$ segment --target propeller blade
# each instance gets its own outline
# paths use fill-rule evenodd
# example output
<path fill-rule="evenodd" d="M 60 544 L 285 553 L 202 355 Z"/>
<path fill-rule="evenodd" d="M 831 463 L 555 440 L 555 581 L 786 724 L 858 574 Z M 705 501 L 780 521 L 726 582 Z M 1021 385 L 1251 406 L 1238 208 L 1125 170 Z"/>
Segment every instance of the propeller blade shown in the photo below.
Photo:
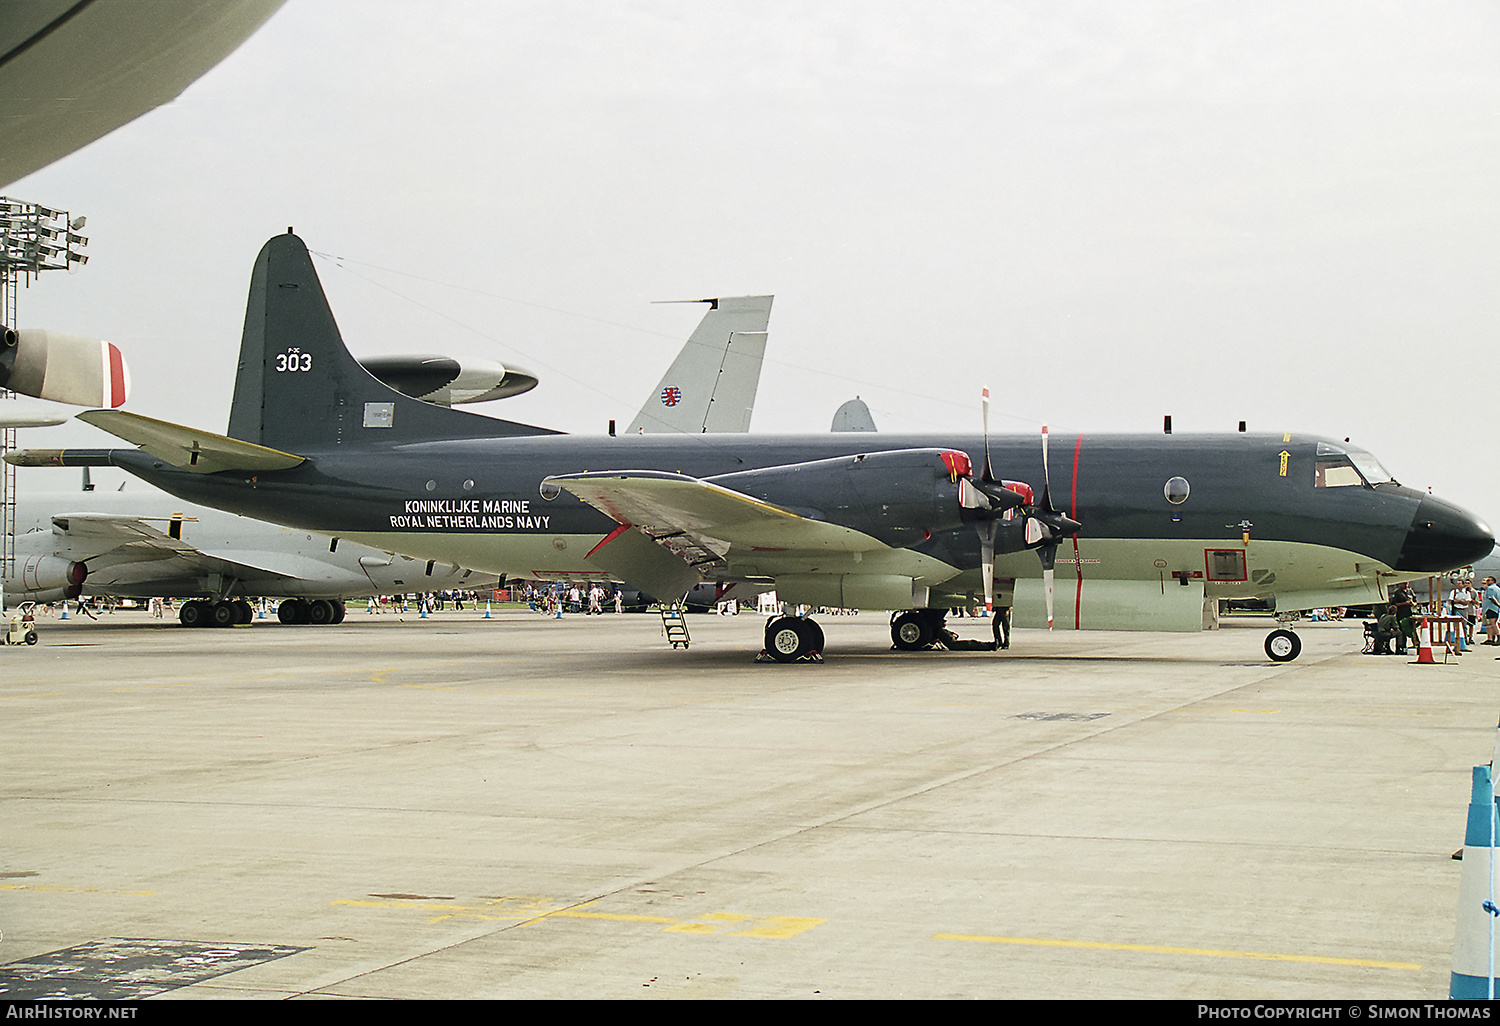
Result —
<path fill-rule="evenodd" d="M 1053 628 L 1054 614 L 1054 586 L 1055 570 L 1047 567 L 1044 571 L 1045 591 L 1047 615 L 1047 627 L 1050 632 Z"/>
<path fill-rule="evenodd" d="M 988 483 L 993 481 L 988 429 L 990 395 L 988 387 L 984 386 L 982 390 L 982 420 L 984 447 L 983 481 Z"/>
<path fill-rule="evenodd" d="M 1042 428 L 1041 440 L 1042 444 L 1042 455 L 1044 474 L 1044 496 L 1050 492 L 1050 470 L 1048 454 L 1049 448 L 1049 433 L 1048 426 L 1044 424 Z M 1045 504 L 1050 508 L 1050 503 Z"/>
<path fill-rule="evenodd" d="M 1057 548 L 1057 541 L 1049 541 L 1037 550 L 1043 566 L 1048 630 L 1052 630 L 1054 621 L 1055 559 Z"/>
<path fill-rule="evenodd" d="M 991 520 L 976 525 L 981 545 L 981 565 L 985 597 L 986 615 L 993 614 L 993 604 L 994 544 L 997 522 Z"/>

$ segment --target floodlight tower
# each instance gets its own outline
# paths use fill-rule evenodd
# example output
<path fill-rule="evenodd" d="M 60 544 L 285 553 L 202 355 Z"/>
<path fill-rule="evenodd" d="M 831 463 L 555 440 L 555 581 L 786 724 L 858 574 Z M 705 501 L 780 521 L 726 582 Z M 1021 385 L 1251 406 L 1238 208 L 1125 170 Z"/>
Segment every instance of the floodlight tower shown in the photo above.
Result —
<path fill-rule="evenodd" d="M 68 270 L 86 263 L 88 258 L 83 252 L 89 240 L 76 232 L 84 227 L 85 217 L 70 218 L 70 213 L 0 196 L 0 326 L 9 330 L 0 341 L 0 346 L 13 347 L 16 343 L 13 332 L 16 326 L 18 291 L 22 284 L 29 288 L 32 278 L 46 270 Z M 4 604 L 3 579 L 14 577 L 16 568 L 16 468 L 7 462 L 0 473 L 0 610 Z M 2 427 L 0 431 L 0 458 L 16 447 L 16 428 Z M 15 399 L 15 393 L 0 389 L 0 399 Z"/>

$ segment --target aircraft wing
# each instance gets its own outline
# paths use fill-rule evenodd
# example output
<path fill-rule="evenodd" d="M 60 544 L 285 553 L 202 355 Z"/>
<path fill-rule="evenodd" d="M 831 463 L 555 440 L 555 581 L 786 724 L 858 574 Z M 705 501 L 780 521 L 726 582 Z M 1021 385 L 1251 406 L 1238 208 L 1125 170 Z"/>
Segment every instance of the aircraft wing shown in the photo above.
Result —
<path fill-rule="evenodd" d="M 118 410 L 88 410 L 76 416 L 82 420 L 137 445 L 145 452 L 177 467 L 199 473 L 212 473 L 220 471 L 246 471 L 261 472 L 290 469 L 304 462 L 304 457 L 233 438 Z"/>
<path fill-rule="evenodd" d="M 150 525 L 145 519 L 133 515 L 85 514 L 62 514 L 53 517 L 53 529 L 60 539 L 57 554 L 79 561 L 97 559 L 108 554 L 122 554 L 133 560 L 168 558 L 177 555 L 198 554 L 195 548 Z"/>
<path fill-rule="evenodd" d="M 858 552 L 888 549 L 885 544 L 863 532 L 809 518 L 708 481 L 666 472 L 628 471 L 552 476 L 543 483 L 558 485 L 626 526 L 636 526 L 658 540 L 681 535 L 705 552 L 723 558 L 732 550 L 819 552 Z"/>
<path fill-rule="evenodd" d="M 77 561 L 97 563 L 100 568 L 172 559 L 198 573 L 215 573 L 240 579 L 322 580 L 329 575 L 329 567 L 320 561 L 293 553 L 231 549 L 219 551 L 200 549 L 153 526 L 147 518 L 125 515 L 97 514 L 61 514 L 53 517 L 54 532 L 60 537 L 55 553 Z"/>
<path fill-rule="evenodd" d="M 928 555 L 889 545 L 861 531 L 803 515 L 709 481 L 666 472 L 626 471 L 560 475 L 548 478 L 542 485 L 566 490 L 612 518 L 621 526 L 588 554 L 587 559 L 631 585 L 656 596 L 677 596 L 706 578 L 771 577 L 788 574 L 843 575 L 893 575 L 913 579 L 947 579 L 954 571 Z"/>

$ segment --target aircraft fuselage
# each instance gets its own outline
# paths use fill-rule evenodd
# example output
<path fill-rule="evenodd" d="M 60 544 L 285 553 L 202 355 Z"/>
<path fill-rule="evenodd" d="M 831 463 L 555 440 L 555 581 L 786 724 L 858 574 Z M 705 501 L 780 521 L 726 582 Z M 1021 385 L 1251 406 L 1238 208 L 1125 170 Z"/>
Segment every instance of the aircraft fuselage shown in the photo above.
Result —
<path fill-rule="evenodd" d="M 1050 458 L 1053 504 L 1084 525 L 1076 545 L 1066 541 L 1059 553 L 1060 571 L 1092 580 L 1202 581 L 1205 595 L 1218 598 L 1266 596 L 1288 591 L 1337 590 L 1355 579 L 1409 578 L 1450 569 L 1489 552 L 1489 530 L 1459 508 L 1394 482 L 1318 488 L 1318 450 L 1338 444 L 1304 435 L 1100 435 L 1053 433 Z M 929 447 L 961 448 L 980 466 L 984 441 L 976 436 L 758 436 L 740 435 L 591 437 L 562 435 L 434 441 L 347 452 L 307 453 L 308 461 L 295 469 L 270 473 L 191 474 L 131 450 L 113 450 L 113 461 L 185 499 L 391 550 L 511 576 L 550 578 L 607 575 L 585 557 L 618 524 L 566 492 L 548 501 L 538 489 L 546 476 L 612 468 L 671 471 L 698 478 L 866 452 Z M 938 531 L 908 547 L 946 566 L 947 591 L 962 595 L 979 563 L 979 536 L 965 526 Z M 1036 436 L 992 438 L 990 458 L 998 476 L 1043 488 L 1040 444 Z M 1022 551 L 998 555 L 995 572 L 1002 577 L 1037 577 L 1041 572 L 1034 553 Z M 733 559 L 731 577 L 761 573 L 752 552 Z M 1174 477 L 1188 482 L 1186 500 L 1170 502 L 1167 485 Z M 808 480 L 805 501 L 816 512 L 818 481 Z M 832 555 L 808 572 L 834 571 Z"/>

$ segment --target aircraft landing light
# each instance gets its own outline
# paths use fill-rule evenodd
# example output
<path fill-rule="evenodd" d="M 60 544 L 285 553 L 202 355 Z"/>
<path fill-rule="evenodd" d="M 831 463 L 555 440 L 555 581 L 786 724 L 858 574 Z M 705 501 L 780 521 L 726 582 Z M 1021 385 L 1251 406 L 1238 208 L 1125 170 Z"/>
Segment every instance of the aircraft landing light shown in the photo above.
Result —
<path fill-rule="evenodd" d="M 1121 951 L 1269 961 L 1293 962 L 1413 971 L 1421 971 L 1422 965 L 1414 963 L 1274 953 L 1080 941 L 1054 939 L 967 935 L 941 933 L 934 935 L 934 939 L 1007 944 L 1029 946 Z"/>

